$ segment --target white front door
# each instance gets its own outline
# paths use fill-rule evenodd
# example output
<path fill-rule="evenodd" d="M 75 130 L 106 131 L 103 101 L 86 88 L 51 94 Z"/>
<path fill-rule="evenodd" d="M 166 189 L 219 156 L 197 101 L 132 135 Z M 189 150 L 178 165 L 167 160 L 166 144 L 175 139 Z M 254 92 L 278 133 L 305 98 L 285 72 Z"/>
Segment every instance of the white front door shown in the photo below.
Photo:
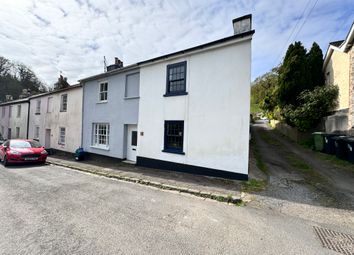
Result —
<path fill-rule="evenodd" d="M 51 129 L 46 129 L 45 132 L 45 148 L 48 149 L 49 149 L 51 145 L 50 145 Z"/>
<path fill-rule="evenodd" d="M 137 148 L 137 141 L 138 137 L 137 130 L 137 125 L 128 125 L 127 128 L 127 152 L 126 156 L 127 160 L 134 161 L 135 163 L 137 154 L 136 150 Z"/>

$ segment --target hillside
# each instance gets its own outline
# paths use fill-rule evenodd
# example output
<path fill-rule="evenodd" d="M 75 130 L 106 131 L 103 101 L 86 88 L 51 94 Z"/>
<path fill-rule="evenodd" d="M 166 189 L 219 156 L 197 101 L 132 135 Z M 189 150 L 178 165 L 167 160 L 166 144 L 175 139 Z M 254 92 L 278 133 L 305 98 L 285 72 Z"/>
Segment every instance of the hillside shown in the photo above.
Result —
<path fill-rule="evenodd" d="M 42 82 L 39 79 L 33 71 L 28 67 L 23 64 L 13 62 L 1 56 L 0 57 L 0 102 L 3 102 L 5 99 L 5 95 L 12 95 L 13 99 L 17 99 L 22 92 L 23 88 L 31 91 L 31 94 L 48 91 L 46 85 Z"/>

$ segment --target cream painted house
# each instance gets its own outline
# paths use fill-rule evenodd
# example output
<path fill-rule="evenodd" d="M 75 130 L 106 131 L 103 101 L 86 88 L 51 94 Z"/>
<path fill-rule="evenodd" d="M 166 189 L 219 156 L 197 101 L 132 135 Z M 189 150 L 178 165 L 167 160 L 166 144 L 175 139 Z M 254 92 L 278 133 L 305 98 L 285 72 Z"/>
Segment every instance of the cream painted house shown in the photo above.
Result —
<path fill-rule="evenodd" d="M 327 118 L 325 123 L 327 132 L 341 131 L 350 133 L 354 133 L 354 49 L 353 45 L 354 41 L 354 22 L 345 40 L 333 42 L 330 43 L 325 56 L 323 69 L 324 71 L 326 84 L 333 85 L 337 85 L 339 88 L 338 106 L 335 113 Z"/>
<path fill-rule="evenodd" d="M 0 132 L 1 136 L 5 139 L 11 139 L 19 138 L 23 139 L 27 138 L 28 122 L 28 115 L 29 99 L 28 98 L 24 99 L 15 100 L 11 101 L 0 104 Z"/>
<path fill-rule="evenodd" d="M 74 153 L 77 148 L 81 146 L 82 114 L 82 85 L 74 85 L 67 88 L 37 95 L 30 97 L 29 126 L 29 138 L 38 140 L 43 145 L 47 148 L 59 151 Z"/>

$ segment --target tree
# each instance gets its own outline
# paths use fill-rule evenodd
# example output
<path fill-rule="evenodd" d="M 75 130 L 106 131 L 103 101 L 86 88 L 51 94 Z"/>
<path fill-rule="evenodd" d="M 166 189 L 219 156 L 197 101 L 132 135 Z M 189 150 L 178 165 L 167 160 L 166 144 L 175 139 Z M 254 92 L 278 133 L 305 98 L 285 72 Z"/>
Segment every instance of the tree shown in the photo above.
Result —
<path fill-rule="evenodd" d="M 0 56 L 0 75 L 1 77 L 5 77 L 9 75 L 11 71 L 12 66 L 11 62 L 7 59 L 3 57 Z"/>
<path fill-rule="evenodd" d="M 257 105 L 257 107 L 266 112 L 271 111 L 274 109 L 273 104 L 270 104 L 270 101 L 275 97 L 274 93 L 277 89 L 278 79 L 278 72 L 277 68 L 273 68 L 272 70 L 257 78 L 255 80 L 252 84 L 251 91 L 251 105 Z"/>
<path fill-rule="evenodd" d="M 307 61 L 306 54 L 306 50 L 303 46 L 301 42 L 296 42 L 290 45 L 286 53 L 283 63 L 279 69 L 279 83 L 278 95 L 279 105 L 282 107 L 286 105 L 290 105 L 297 106 L 298 104 L 297 98 L 300 93 L 308 88 L 310 78 L 310 74 Z"/>
<path fill-rule="evenodd" d="M 317 126 L 320 120 L 336 107 L 337 103 L 338 93 L 338 86 L 317 86 L 313 91 L 307 90 L 303 91 L 298 97 L 299 105 L 295 107 L 291 105 L 286 106 L 283 112 L 286 122 L 301 131 L 307 131 Z"/>
<path fill-rule="evenodd" d="M 12 95 L 15 100 L 21 95 L 23 89 L 27 89 L 33 93 L 43 92 L 47 91 L 45 84 L 43 84 L 32 70 L 28 67 L 23 64 L 13 62 L 5 58 L 0 56 L 0 102 L 4 100 L 6 95 Z"/>
<path fill-rule="evenodd" d="M 323 56 L 322 51 L 318 44 L 315 41 L 307 55 L 308 66 L 311 76 L 310 85 L 309 83 L 308 89 L 312 90 L 313 89 L 317 86 L 323 86 L 324 84 L 324 75 L 322 70 L 323 64 Z"/>

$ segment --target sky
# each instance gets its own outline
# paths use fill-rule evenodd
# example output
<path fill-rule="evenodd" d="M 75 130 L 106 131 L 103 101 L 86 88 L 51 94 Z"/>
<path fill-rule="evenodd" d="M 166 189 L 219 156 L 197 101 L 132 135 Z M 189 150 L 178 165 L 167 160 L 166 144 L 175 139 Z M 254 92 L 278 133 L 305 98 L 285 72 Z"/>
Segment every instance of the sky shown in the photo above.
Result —
<path fill-rule="evenodd" d="M 53 85 L 61 72 L 72 85 L 79 79 L 103 72 L 103 57 L 106 57 L 108 65 L 114 63 L 114 57 L 118 57 L 127 65 L 233 35 L 232 19 L 248 14 L 253 14 L 253 28 L 256 32 L 252 41 L 252 80 L 270 70 L 281 62 L 288 45 L 295 41 L 302 41 L 306 48 L 310 48 L 314 40 L 320 45 L 325 55 L 329 42 L 344 39 L 354 20 L 354 0 L 220 0 L 71 0 L 50 1 L 45 0 L 0 0 L 0 55 L 14 61 L 22 62 L 32 68 L 41 80 L 49 86 Z"/>

